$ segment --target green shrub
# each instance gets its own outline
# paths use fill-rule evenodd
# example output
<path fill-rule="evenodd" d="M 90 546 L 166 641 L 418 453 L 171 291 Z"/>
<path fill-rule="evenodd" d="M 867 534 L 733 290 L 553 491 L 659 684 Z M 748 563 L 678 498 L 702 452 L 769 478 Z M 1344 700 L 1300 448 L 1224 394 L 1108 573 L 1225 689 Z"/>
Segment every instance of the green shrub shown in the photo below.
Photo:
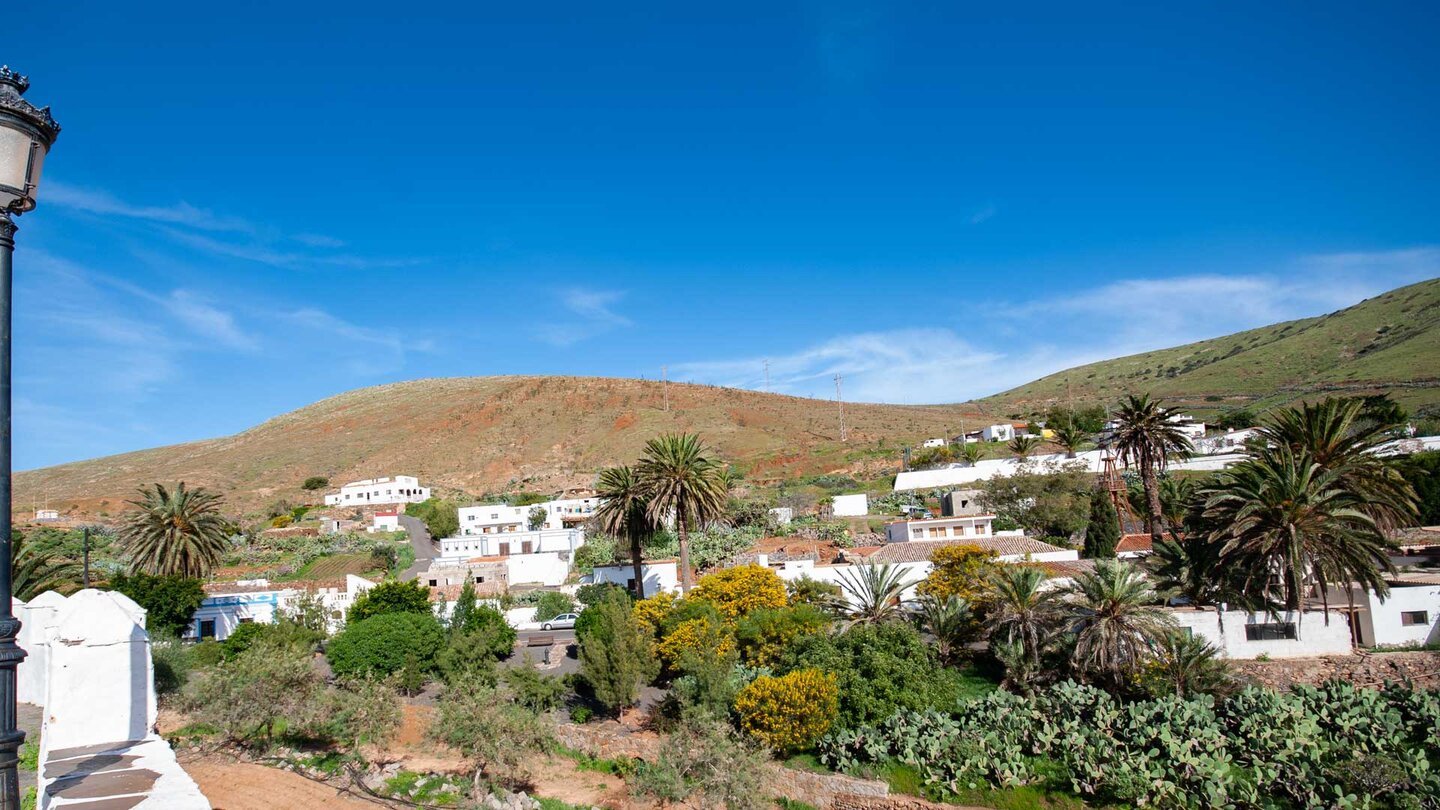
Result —
<path fill-rule="evenodd" d="M 193 645 L 189 652 L 189 660 L 192 668 L 207 668 L 212 667 L 224 660 L 224 653 L 219 642 L 211 638 Z"/>
<path fill-rule="evenodd" d="M 589 607 L 604 601 L 610 591 L 618 591 L 629 597 L 629 592 L 620 585 L 608 582 L 583 585 L 578 588 L 576 598 L 580 605 Z"/>
<path fill-rule="evenodd" d="M 387 581 L 379 584 L 361 594 L 350 607 L 347 616 L 347 622 L 352 623 L 362 621 L 373 616 L 389 613 L 409 613 L 432 614 L 429 590 L 417 581 Z"/>
<path fill-rule="evenodd" d="M 329 485 L 329 478 L 321 476 L 310 476 L 305 479 L 302 484 L 302 489 L 309 491 L 313 491 L 325 488 Z"/>
<path fill-rule="evenodd" d="M 175 693 L 181 690 L 187 681 L 192 667 L 191 649 L 177 639 L 160 637 L 153 641 L 151 651 L 155 690 L 158 695 L 166 695 Z"/>
<path fill-rule="evenodd" d="M 577 705 L 570 710 L 569 715 L 571 721 L 578 724 L 583 724 L 589 722 L 593 717 L 594 713 L 589 707 L 582 705 Z"/>
<path fill-rule="evenodd" d="M 1440 692 L 1393 685 L 1376 692 L 1336 681 L 1283 694 L 1252 687 L 1218 703 L 1208 696 L 1187 700 L 1174 697 L 1125 703 L 1096 688 L 1065 682 L 1026 698 L 1002 691 L 957 706 L 952 713 L 904 711 L 876 724 L 831 733 L 820 745 L 822 762 L 838 770 L 898 766 L 913 770 L 932 793 L 944 798 L 962 796 L 976 786 L 1010 787 L 1060 781 L 1091 802 L 1164 807 L 1329 807 L 1420 807 L 1409 798 L 1440 800 L 1440 780 L 1431 764 L 1440 749 L 1434 730 L 1440 715 Z"/>
<path fill-rule="evenodd" d="M 254 640 L 266 633 L 268 626 L 253 622 L 240 623 L 223 641 L 219 642 L 223 658 L 229 660 L 249 649 Z"/>
<path fill-rule="evenodd" d="M 575 611 L 575 602 L 571 597 L 559 591 L 542 591 L 537 599 L 535 621 L 540 622 L 548 621 L 558 615 Z"/>
<path fill-rule="evenodd" d="M 829 619 L 820 609 L 810 604 L 801 603 L 790 607 L 757 609 L 737 622 L 735 632 L 737 645 L 742 659 L 747 665 L 754 667 L 774 667 L 779 661 L 786 648 L 801 636 L 819 632 L 829 624 Z"/>
<path fill-rule="evenodd" d="M 659 667 L 650 634 L 642 629 L 634 617 L 630 598 L 622 592 L 610 591 L 603 601 L 585 610 L 576 629 L 582 675 L 594 691 L 597 701 L 612 712 L 634 704 L 638 698 L 641 687 L 656 677 Z"/>
<path fill-rule="evenodd" d="M 779 673 L 812 668 L 835 674 L 839 693 L 839 713 L 836 725 L 841 728 L 853 728 L 869 723 L 879 722 L 904 709 L 948 708 L 954 702 L 958 687 L 956 671 L 941 667 L 933 650 L 912 626 L 897 622 L 853 627 L 838 635 L 812 634 L 799 636 L 780 657 Z"/>
<path fill-rule="evenodd" d="M 504 680 L 510 688 L 517 703 L 533 711 L 542 712 L 558 708 L 567 689 L 560 677 L 538 672 L 528 658 L 521 665 L 508 668 L 504 671 Z"/>
<path fill-rule="evenodd" d="M 111 589 L 129 597 L 147 611 L 146 628 L 153 635 L 178 636 L 189 627 L 192 619 L 205 597 L 201 580 L 173 575 L 158 576 L 142 573 L 127 574 L 118 572 L 111 580 Z"/>
<path fill-rule="evenodd" d="M 313 665 L 310 654 L 261 638 L 246 652 L 192 679 L 185 690 L 182 707 L 195 721 L 218 729 L 232 742 L 265 744 L 278 735 L 324 737 L 330 719 L 324 679 Z"/>
<path fill-rule="evenodd" d="M 444 632 L 433 615 L 416 613 L 382 613 L 349 625 L 328 644 L 326 655 L 336 676 L 355 677 L 366 675 L 389 675 L 404 667 L 408 656 L 413 656 L 423 671 L 433 669 L 435 658 L 444 643 Z"/>

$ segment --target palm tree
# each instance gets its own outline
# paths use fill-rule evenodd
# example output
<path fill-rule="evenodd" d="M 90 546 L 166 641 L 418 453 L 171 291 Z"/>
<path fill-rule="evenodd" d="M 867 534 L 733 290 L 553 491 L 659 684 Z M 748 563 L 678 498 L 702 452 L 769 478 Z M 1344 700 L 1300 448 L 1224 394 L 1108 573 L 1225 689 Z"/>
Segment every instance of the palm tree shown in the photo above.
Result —
<path fill-rule="evenodd" d="M 1169 687 L 1173 689 L 1175 696 L 1183 699 L 1198 694 L 1206 694 L 1224 690 L 1230 685 L 1232 681 L 1227 663 L 1216 648 L 1203 638 L 1177 631 L 1171 631 L 1164 636 L 1154 649 L 1155 673 Z"/>
<path fill-rule="evenodd" d="M 1038 437 L 1025 435 L 1017 435 L 1010 440 L 1008 447 L 1015 456 L 1022 460 L 1026 459 L 1030 453 L 1034 451 L 1039 445 L 1041 440 Z"/>
<path fill-rule="evenodd" d="M 644 578 L 643 543 L 653 532 L 654 524 L 647 512 L 648 505 L 643 487 L 631 467 L 622 465 L 603 469 L 597 479 L 597 494 L 602 500 L 595 516 L 601 531 L 629 542 L 637 599 L 644 599 Z"/>
<path fill-rule="evenodd" d="M 1204 517 L 1215 525 L 1211 537 L 1222 543 L 1221 564 L 1240 573 L 1246 593 L 1269 592 L 1272 574 L 1279 574 L 1279 589 L 1286 611 L 1298 613 L 1302 609 L 1305 590 L 1312 581 L 1323 595 L 1330 584 L 1355 583 L 1383 598 L 1389 593 L 1384 574 L 1394 571 L 1389 555 L 1392 547 L 1361 497 L 1347 488 L 1340 472 L 1326 470 L 1304 453 L 1297 455 L 1287 446 L 1278 446 L 1232 467 L 1221 477 L 1219 485 L 1207 491 Z"/>
<path fill-rule="evenodd" d="M 1020 654 L 1033 668 L 1038 667 L 1041 654 L 1060 618 L 1059 591 L 1044 587 L 1045 576 L 1043 571 L 1035 567 L 1018 565 L 1006 565 L 999 568 L 991 581 L 988 602 L 989 608 L 986 623 L 992 638 L 1010 644 L 1018 645 Z"/>
<path fill-rule="evenodd" d="M 219 562 L 228 545 L 229 526 L 219 511 L 223 498 L 201 487 L 189 489 L 181 481 L 172 491 L 159 483 L 140 488 L 140 498 L 127 502 L 136 508 L 127 514 L 120 531 L 120 542 L 130 554 L 132 570 L 159 575 L 206 576 Z"/>
<path fill-rule="evenodd" d="M 986 454 L 986 449 L 979 441 L 964 443 L 960 451 L 960 457 L 967 463 L 972 466 L 983 460 Z"/>
<path fill-rule="evenodd" d="M 1147 526 L 1152 538 L 1152 543 L 1160 541 L 1162 532 L 1162 508 L 1157 478 L 1171 457 L 1191 452 L 1191 442 L 1171 420 L 1172 412 L 1147 394 L 1139 397 L 1130 394 L 1121 404 L 1116 416 L 1117 426 L 1107 440 L 1107 445 L 1115 450 L 1125 465 L 1138 467 L 1147 502 Z"/>
<path fill-rule="evenodd" d="M 949 660 L 954 650 L 962 645 L 972 636 L 974 628 L 973 612 L 967 599 L 951 594 L 943 597 L 931 595 L 922 595 L 919 600 L 920 612 L 918 616 L 921 626 L 935 637 L 939 656 L 944 660 Z"/>
<path fill-rule="evenodd" d="M 840 573 L 840 584 L 848 599 L 847 614 L 853 624 L 874 624 L 898 617 L 910 601 L 904 594 L 916 582 L 905 578 L 903 570 L 889 564 L 862 564 Z"/>
<path fill-rule="evenodd" d="M 1362 419 L 1363 400 L 1328 398 L 1319 403 L 1284 409 L 1268 415 L 1259 428 L 1252 456 L 1262 456 L 1278 448 L 1286 448 L 1295 456 L 1306 455 L 1322 470 L 1336 473 L 1340 486 L 1351 491 L 1361 502 L 1360 508 L 1386 530 L 1409 525 L 1418 517 L 1415 492 L 1397 470 L 1374 452 L 1383 443 L 1389 440 L 1389 424 Z"/>
<path fill-rule="evenodd" d="M 648 514 L 652 522 L 658 524 L 672 518 L 675 522 L 678 536 L 683 591 L 688 592 L 694 583 L 690 563 L 689 530 L 692 526 L 699 527 L 723 514 L 729 496 L 725 486 L 724 467 L 710 457 L 699 436 L 692 434 L 666 434 L 647 442 L 643 456 L 636 468 L 636 475 L 648 504 Z"/>
<path fill-rule="evenodd" d="M 1058 425 L 1053 429 L 1056 443 L 1065 449 L 1068 458 L 1075 458 L 1078 450 L 1089 438 L 1088 434 L 1072 421 Z"/>
<path fill-rule="evenodd" d="M 11 572 L 13 593 L 16 598 L 27 602 L 45 591 L 54 590 L 61 593 L 68 593 L 78 588 L 81 571 L 79 563 L 60 554 L 54 543 L 27 539 L 24 533 L 16 532 L 11 540 L 12 566 Z"/>
<path fill-rule="evenodd" d="M 1177 537 L 1183 532 L 1187 520 L 1196 506 L 1199 489 L 1194 479 L 1175 475 L 1167 475 L 1160 482 L 1161 517 L 1172 538 Z"/>
<path fill-rule="evenodd" d="M 1120 561 L 1098 561 L 1094 570 L 1077 576 L 1070 589 L 1071 598 L 1065 604 L 1069 628 L 1076 636 L 1072 663 L 1079 671 L 1091 673 L 1113 686 L 1120 686 L 1126 672 L 1134 671 L 1147 657 L 1153 646 L 1160 643 L 1174 626 L 1173 619 L 1157 605 L 1161 598 L 1141 571 L 1134 566 Z"/>

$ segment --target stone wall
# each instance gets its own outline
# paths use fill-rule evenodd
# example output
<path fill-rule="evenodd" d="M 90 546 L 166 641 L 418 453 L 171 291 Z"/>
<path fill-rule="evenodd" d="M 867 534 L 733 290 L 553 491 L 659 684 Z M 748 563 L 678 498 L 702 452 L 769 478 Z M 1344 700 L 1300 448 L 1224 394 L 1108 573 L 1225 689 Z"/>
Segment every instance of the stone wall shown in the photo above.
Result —
<path fill-rule="evenodd" d="M 1440 651 L 1373 653 L 1270 661 L 1232 661 L 1236 673 L 1270 688 L 1285 689 L 1300 683 L 1314 685 L 1330 679 L 1340 679 L 1362 686 L 1379 688 L 1389 681 L 1413 681 L 1417 686 L 1440 687 Z"/>

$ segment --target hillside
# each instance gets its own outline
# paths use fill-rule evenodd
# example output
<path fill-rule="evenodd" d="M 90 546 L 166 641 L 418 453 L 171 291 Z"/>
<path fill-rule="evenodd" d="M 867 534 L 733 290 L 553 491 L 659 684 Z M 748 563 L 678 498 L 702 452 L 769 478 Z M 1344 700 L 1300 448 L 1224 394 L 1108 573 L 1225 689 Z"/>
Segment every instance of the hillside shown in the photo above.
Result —
<path fill-rule="evenodd" d="M 1202 414 L 1244 405 L 1259 409 L 1335 392 L 1351 394 L 1387 392 L 1413 412 L 1440 411 L 1440 278 L 1390 291 L 1328 315 L 1277 324 L 1174 348 L 1144 353 L 1072 368 L 980 401 L 1001 413 L 1029 413 L 1064 401 L 1109 403 L 1128 391 L 1147 391 Z"/>
<path fill-rule="evenodd" d="M 355 390 L 280 416 L 233 436 L 151 449 L 16 474 L 16 505 L 29 505 L 43 493 L 51 506 L 69 514 L 115 514 L 141 483 L 179 481 L 221 489 L 240 510 L 254 509 L 283 496 L 297 502 L 317 496 L 298 487 L 307 476 L 327 475 L 333 483 L 399 473 L 416 475 L 442 493 L 475 495 L 523 489 L 545 493 L 592 485 L 597 468 L 636 459 L 645 441 L 665 431 L 696 431 L 749 477 L 762 480 L 843 470 L 876 473 L 895 470 L 900 446 L 954 431 L 962 418 L 978 418 L 976 405 L 912 406 L 845 404 L 848 443 L 839 442 L 835 402 L 707 386 L 670 383 L 668 413 L 660 383 L 627 379 L 519 376 L 420 380 Z"/>

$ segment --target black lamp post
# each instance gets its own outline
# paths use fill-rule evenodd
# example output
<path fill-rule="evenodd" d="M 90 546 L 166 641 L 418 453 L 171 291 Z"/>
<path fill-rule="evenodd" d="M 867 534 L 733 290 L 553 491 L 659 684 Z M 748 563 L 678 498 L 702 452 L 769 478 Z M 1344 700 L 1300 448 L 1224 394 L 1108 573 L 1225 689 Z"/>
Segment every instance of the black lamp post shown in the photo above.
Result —
<path fill-rule="evenodd" d="M 37 108 L 22 97 L 29 85 L 28 78 L 0 65 L 0 810 L 19 810 L 18 750 L 26 735 L 17 728 L 16 668 L 26 654 L 15 642 L 21 623 L 12 615 L 11 543 L 12 500 L 11 427 L 11 383 L 12 257 L 16 227 L 12 218 L 33 209 L 44 157 L 60 131 L 48 108 Z"/>

